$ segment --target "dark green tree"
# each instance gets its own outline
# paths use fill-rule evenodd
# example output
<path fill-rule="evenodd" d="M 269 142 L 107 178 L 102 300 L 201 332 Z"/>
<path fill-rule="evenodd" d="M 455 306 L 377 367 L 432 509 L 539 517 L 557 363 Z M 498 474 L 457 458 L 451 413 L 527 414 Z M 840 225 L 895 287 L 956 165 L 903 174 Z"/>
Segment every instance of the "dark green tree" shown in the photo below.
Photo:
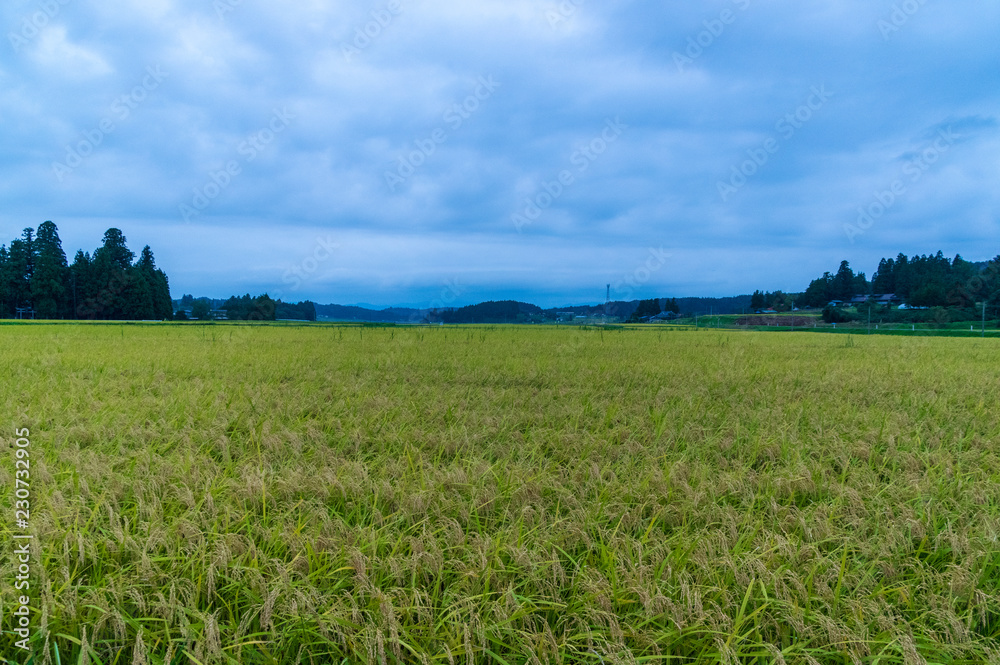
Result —
<path fill-rule="evenodd" d="M 779 312 L 786 312 L 792 309 L 796 300 L 792 294 L 787 294 L 780 290 L 778 290 L 771 294 L 768 300 L 769 306 Z"/>
<path fill-rule="evenodd" d="M 255 298 L 252 303 L 252 307 L 248 317 L 249 320 L 260 321 L 274 321 L 276 318 L 276 302 L 270 298 L 268 294 L 264 294 Z"/>
<path fill-rule="evenodd" d="M 14 295 L 11 291 L 12 283 L 9 251 L 5 245 L 0 245 L 0 318 L 9 318 L 13 315 L 14 307 Z"/>
<path fill-rule="evenodd" d="M 209 320 L 211 317 L 211 309 L 209 301 L 207 299 L 201 298 L 193 302 L 191 318 L 199 320 Z"/>
<path fill-rule="evenodd" d="M 39 225 L 34 243 L 35 258 L 30 287 L 31 298 L 36 312 L 36 317 L 46 319 L 64 318 L 70 315 L 69 272 L 66 256 L 62 248 L 56 225 L 49 220 Z"/>
<path fill-rule="evenodd" d="M 871 286 L 872 293 L 877 294 L 885 294 L 894 293 L 896 288 L 894 271 L 895 263 L 893 259 L 886 259 L 884 258 L 880 261 L 877 272 L 873 276 Z"/>
<path fill-rule="evenodd" d="M 982 272 L 980 277 L 981 283 L 979 290 L 980 295 L 979 300 L 985 302 L 987 307 L 986 311 L 988 316 L 992 318 L 996 318 L 1000 312 L 1000 254 L 988 263 L 986 267 Z"/>
<path fill-rule="evenodd" d="M 160 320 L 170 319 L 172 312 L 172 307 L 166 275 L 156 267 L 152 251 L 147 244 L 143 249 L 138 260 L 133 268 L 135 280 L 141 287 L 139 295 L 144 299 L 139 305 L 144 316 L 135 318 L 150 318 Z"/>
<path fill-rule="evenodd" d="M 0 245 L 0 318 L 5 318 L 9 317 L 8 306 L 9 297 L 7 291 L 7 286 L 5 278 L 9 256 L 6 245 Z"/>
<path fill-rule="evenodd" d="M 126 239 L 121 230 L 114 228 L 110 228 L 104 233 L 102 246 L 95 251 L 94 256 L 95 265 L 105 263 L 126 271 L 130 267 L 135 256 L 133 252 L 129 250 L 126 244 Z"/>
<path fill-rule="evenodd" d="M 288 303 L 278 300 L 275 304 L 275 315 L 276 319 L 285 319 L 315 321 L 317 316 L 315 306 L 311 301 L 305 301 L 297 303 Z"/>
<path fill-rule="evenodd" d="M 88 303 L 91 318 L 118 320 L 134 318 L 133 312 L 129 311 L 142 296 L 131 282 L 133 278 L 130 270 L 134 254 L 127 248 L 125 236 L 118 228 L 111 228 L 105 232 L 102 245 L 94 253 L 92 263 L 92 274 L 95 293 Z"/>
<path fill-rule="evenodd" d="M 909 259 L 905 254 L 899 253 L 896 258 L 893 272 L 896 295 L 905 300 L 910 296 L 912 282 Z"/>
<path fill-rule="evenodd" d="M 95 318 L 88 315 L 85 304 L 91 301 L 96 294 L 96 290 L 93 278 L 92 261 L 90 255 L 82 250 L 78 250 L 69 269 L 69 293 L 72 306 L 72 318 Z"/>
<path fill-rule="evenodd" d="M 21 238 L 12 241 L 6 255 L 0 280 L 3 284 L 3 289 L 6 306 L 6 315 L 13 317 L 17 308 L 32 308 L 31 291 L 31 279 L 33 272 L 35 259 L 34 252 L 34 231 L 30 228 L 25 228 Z"/>
<path fill-rule="evenodd" d="M 228 318 L 232 320 L 274 321 L 276 313 L 276 303 L 266 294 L 255 297 L 246 294 L 241 297 L 231 297 L 223 304 L 222 309 L 226 310 Z"/>
<path fill-rule="evenodd" d="M 838 299 L 844 301 L 849 301 L 854 294 L 855 282 L 855 276 L 853 270 L 851 269 L 848 261 L 842 261 L 838 270 L 833 279 L 832 290 L 833 288 L 833 299 Z"/>
<path fill-rule="evenodd" d="M 105 233 L 103 245 L 91 255 L 78 250 L 72 264 L 68 266 L 56 225 L 47 220 L 35 230 L 26 227 L 21 237 L 12 241 L 9 247 L 0 245 L 0 317 L 14 317 L 18 308 L 33 309 L 37 318 L 136 319 L 165 319 L 173 316 L 166 274 L 156 268 L 151 249 L 145 247 L 139 260 L 133 265 L 134 254 L 127 248 L 125 237 L 120 230 L 112 228 Z"/>
<path fill-rule="evenodd" d="M 865 272 L 859 272 L 854 278 L 852 285 L 852 295 L 869 295 L 871 292 L 871 286 L 866 277 Z"/>
<path fill-rule="evenodd" d="M 828 272 L 824 272 L 822 277 L 811 281 L 807 289 L 798 300 L 800 307 L 805 307 L 814 308 L 825 307 L 833 298 L 833 276 Z"/>
<path fill-rule="evenodd" d="M 132 266 L 126 272 L 126 279 L 122 286 L 121 297 L 121 310 L 118 318 L 130 320 L 154 320 L 152 286 L 136 266 Z"/>
<path fill-rule="evenodd" d="M 658 315 L 662 311 L 659 303 L 659 299 L 649 299 L 647 300 L 640 300 L 637 308 L 630 317 L 630 321 L 636 322 L 644 318 Z"/>

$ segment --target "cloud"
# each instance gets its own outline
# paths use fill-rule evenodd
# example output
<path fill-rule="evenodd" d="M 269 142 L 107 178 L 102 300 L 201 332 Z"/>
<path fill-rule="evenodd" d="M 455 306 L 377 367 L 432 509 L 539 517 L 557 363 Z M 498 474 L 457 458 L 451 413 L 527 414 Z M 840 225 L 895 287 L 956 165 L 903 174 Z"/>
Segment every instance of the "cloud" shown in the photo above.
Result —
<path fill-rule="evenodd" d="M 81 78 L 88 79 L 108 75 L 114 71 L 112 67 L 97 50 L 68 40 L 66 27 L 57 25 L 43 30 L 37 40 L 37 45 L 31 53 L 36 63 L 46 70 L 46 75 L 72 80 Z"/>
<path fill-rule="evenodd" d="M 827 0 L 811 3 L 718 0 L 705 4 L 491 1 L 475 3 L 377 0 L 350 4 L 310 0 L 290 5 L 183 0 L 109 4 L 66 3 L 28 38 L 35 8 L 25 4 L 0 8 L 10 50 L 0 66 L 0 243 L 48 218 L 57 222 L 70 254 L 79 246 L 92 250 L 107 226 L 120 226 L 129 238 L 148 238 L 175 288 L 217 296 L 281 286 L 283 266 L 296 265 L 321 231 L 341 239 L 346 258 L 300 287 L 299 293 L 320 301 L 414 302 L 436 298 L 445 280 L 461 275 L 469 284 L 461 299 L 515 295 L 553 302 L 600 299 L 603 284 L 631 271 L 648 247 L 667 247 L 678 257 L 635 295 L 724 295 L 761 288 L 795 290 L 844 258 L 870 273 L 880 255 L 937 251 L 984 259 L 998 234 L 997 160 L 998 47 L 989 27 L 1000 9 L 984 0 L 945 6 L 930 2 L 884 37 L 878 23 L 893 13 L 891 1 Z M 842 229 L 949 126 L 959 137 L 867 233 L 849 242 Z M 511 218 L 550 189 L 564 170 L 574 176 L 520 234 Z M 109 118 L 115 127 L 62 179 L 54 168 Z M 718 192 L 771 138 L 778 146 L 725 201 Z M 789 133 L 781 121 L 798 113 L 818 85 L 835 93 Z M 121 117 L 121 103 L 141 86 L 151 66 L 167 74 Z M 628 126 L 620 138 L 581 158 L 615 117 Z M 475 98 L 482 77 L 501 84 L 487 95 Z M 269 127 L 275 112 L 292 116 L 279 133 Z M 184 218 L 200 191 L 208 205 Z"/>

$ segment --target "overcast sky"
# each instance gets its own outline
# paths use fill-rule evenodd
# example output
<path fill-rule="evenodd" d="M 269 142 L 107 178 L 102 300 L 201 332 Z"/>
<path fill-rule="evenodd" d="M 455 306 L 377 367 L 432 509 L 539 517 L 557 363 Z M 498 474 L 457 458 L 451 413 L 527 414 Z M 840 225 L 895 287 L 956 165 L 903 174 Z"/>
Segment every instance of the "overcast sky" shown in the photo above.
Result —
<path fill-rule="evenodd" d="M 613 297 L 724 296 L 760 289 L 796 291 L 843 259 L 871 274 L 881 256 L 937 252 L 983 261 L 1000 253 L 1000 38 L 1000 5 L 993 0 L 715 0 L 702 2 L 470 0 L 412 0 L 264 2 L 260 0 L 7 0 L 0 8 L 0 243 L 49 218 L 58 225 L 67 254 L 97 248 L 107 227 L 122 228 L 134 252 L 150 244 L 175 296 L 270 292 L 290 301 L 427 305 L 514 298 L 551 306 L 602 301 L 609 282 Z"/>

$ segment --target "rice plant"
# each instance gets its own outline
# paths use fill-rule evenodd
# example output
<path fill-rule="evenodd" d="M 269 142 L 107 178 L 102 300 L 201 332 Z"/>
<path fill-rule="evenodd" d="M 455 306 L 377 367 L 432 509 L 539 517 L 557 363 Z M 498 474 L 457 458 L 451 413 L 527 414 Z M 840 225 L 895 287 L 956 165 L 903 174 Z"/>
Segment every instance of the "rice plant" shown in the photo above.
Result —
<path fill-rule="evenodd" d="M 13 517 L 13 427 L 31 429 L 34 553 L 31 584 L 34 663 L 232 664 L 339 663 L 507 664 L 636 663 L 1000 663 L 1000 415 L 995 407 L 1000 349 L 994 340 L 830 335 L 513 326 L 408 328 L 156 325 L 33 325 L 0 326 L 0 401 L 7 424 L 1 510 Z M 14 560 L 2 561 L 3 655 L 12 663 L 26 660 L 13 646 Z"/>

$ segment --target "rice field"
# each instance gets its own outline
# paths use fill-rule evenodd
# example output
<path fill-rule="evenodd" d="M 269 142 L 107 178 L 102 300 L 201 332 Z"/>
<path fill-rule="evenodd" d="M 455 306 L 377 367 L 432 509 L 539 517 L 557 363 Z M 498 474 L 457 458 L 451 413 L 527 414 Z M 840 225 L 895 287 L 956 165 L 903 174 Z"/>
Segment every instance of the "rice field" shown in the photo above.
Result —
<path fill-rule="evenodd" d="M 560 327 L 413 327 L 26 324 L 0 326 L 0 406 L 4 428 L 0 502 L 5 549 L 0 576 L 4 661 L 26 663 L 26 652 L 15 648 L 14 489 L 14 428 L 31 431 L 32 651 L 36 663 L 179 664 L 410 663 L 456 665 L 695 663 L 908 664 L 1000 662 L 1000 346 L 996 340 L 713 331 L 603 330 Z"/>

